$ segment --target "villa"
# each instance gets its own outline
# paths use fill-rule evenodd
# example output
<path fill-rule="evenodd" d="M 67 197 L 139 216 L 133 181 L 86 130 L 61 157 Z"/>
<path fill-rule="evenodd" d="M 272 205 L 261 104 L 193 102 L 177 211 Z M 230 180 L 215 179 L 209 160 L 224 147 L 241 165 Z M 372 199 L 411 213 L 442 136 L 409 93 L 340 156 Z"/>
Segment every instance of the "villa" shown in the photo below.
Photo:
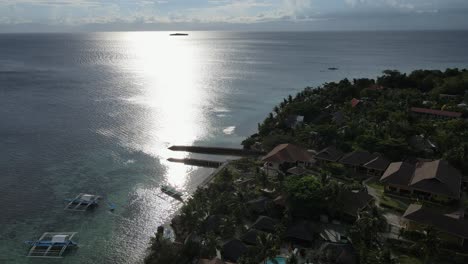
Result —
<path fill-rule="evenodd" d="M 377 153 L 372 154 L 366 151 L 354 151 L 347 154 L 342 157 L 339 162 L 347 167 L 352 169 L 357 172 L 364 173 L 371 176 L 381 176 L 391 162 L 385 158 L 385 157 Z"/>
<path fill-rule="evenodd" d="M 295 166 L 307 167 L 314 163 L 314 160 L 311 153 L 310 154 L 307 150 L 292 144 L 281 144 L 277 146 L 265 156 L 261 160 L 265 163 L 264 167 L 268 169 L 279 170 L 281 165 L 284 165 L 292 167 Z"/>
<path fill-rule="evenodd" d="M 460 246 L 464 246 L 466 241 L 468 238 L 468 221 L 463 218 L 463 212 L 461 213 L 444 214 L 424 207 L 424 206 L 417 204 L 411 204 L 407 209 L 403 216 L 403 218 L 407 220 L 405 227 L 409 230 L 418 230 L 420 231 L 429 226 L 432 227 L 441 232 L 440 236 L 446 243 L 453 244 Z"/>
<path fill-rule="evenodd" d="M 414 195 L 420 198 L 428 199 L 433 198 L 452 199 L 459 200 L 461 195 L 462 175 L 458 170 L 454 168 L 445 160 L 437 160 L 428 162 L 419 162 L 414 165 L 406 162 L 397 162 L 391 163 L 379 181 L 384 184 L 387 192 L 405 195 Z"/>
<path fill-rule="evenodd" d="M 314 157 L 317 162 L 317 163 L 324 164 L 331 162 L 338 162 L 338 160 L 342 157 L 344 153 L 341 151 L 332 146 L 330 146 L 318 152 Z"/>

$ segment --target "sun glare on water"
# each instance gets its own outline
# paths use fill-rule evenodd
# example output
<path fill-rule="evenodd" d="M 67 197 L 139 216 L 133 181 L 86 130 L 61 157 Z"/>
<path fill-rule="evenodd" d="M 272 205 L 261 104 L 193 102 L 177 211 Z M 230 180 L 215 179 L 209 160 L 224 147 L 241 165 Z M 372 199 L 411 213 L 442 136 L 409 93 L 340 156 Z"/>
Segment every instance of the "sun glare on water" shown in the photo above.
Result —
<path fill-rule="evenodd" d="M 206 55 L 204 50 L 193 41 L 186 37 L 169 37 L 167 33 L 161 32 L 136 32 L 125 35 L 130 45 L 130 52 L 134 54 L 133 67 L 144 83 L 142 93 L 135 100 L 147 108 L 146 119 L 150 136 L 150 142 L 144 142 L 144 151 L 160 157 L 167 170 L 166 174 L 168 183 L 177 187 L 183 187 L 186 181 L 186 176 L 190 169 L 188 166 L 167 162 L 167 157 L 182 158 L 186 157 L 186 153 L 168 151 L 167 147 L 174 144 L 183 144 L 190 145 L 205 134 L 207 129 L 206 120 L 202 113 L 203 107 L 206 103 L 206 91 L 203 86 L 205 82 L 205 75 L 200 62 Z"/>

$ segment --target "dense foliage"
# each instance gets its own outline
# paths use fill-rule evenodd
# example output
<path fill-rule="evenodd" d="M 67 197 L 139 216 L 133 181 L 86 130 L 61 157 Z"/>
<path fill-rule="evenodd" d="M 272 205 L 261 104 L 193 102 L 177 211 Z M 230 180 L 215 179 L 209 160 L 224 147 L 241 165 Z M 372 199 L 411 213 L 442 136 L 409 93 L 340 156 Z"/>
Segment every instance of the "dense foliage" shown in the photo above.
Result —
<path fill-rule="evenodd" d="M 335 145 L 343 151 L 358 149 L 382 153 L 394 161 L 410 158 L 443 158 L 466 174 L 468 170 L 468 122 L 464 121 L 468 115 L 468 111 L 465 104 L 468 103 L 468 74 L 466 70 L 448 69 L 444 72 L 436 70 L 417 70 L 408 75 L 395 71 L 385 71 L 377 80 L 365 79 L 344 80 L 337 82 L 327 83 L 320 87 L 314 88 L 309 87 L 300 92 L 294 97 L 290 96 L 273 109 L 272 113 L 258 126 L 258 132 L 242 142 L 245 148 L 261 148 L 268 151 L 278 144 L 288 142 L 319 150 L 330 145 Z M 428 119 L 412 115 L 409 110 L 412 107 L 418 107 L 459 112 L 463 113 L 463 118 L 447 119 Z M 288 119 L 295 115 L 304 116 L 304 123 L 293 127 L 288 124 Z M 351 101 L 354 97 L 361 102 L 352 108 Z"/>

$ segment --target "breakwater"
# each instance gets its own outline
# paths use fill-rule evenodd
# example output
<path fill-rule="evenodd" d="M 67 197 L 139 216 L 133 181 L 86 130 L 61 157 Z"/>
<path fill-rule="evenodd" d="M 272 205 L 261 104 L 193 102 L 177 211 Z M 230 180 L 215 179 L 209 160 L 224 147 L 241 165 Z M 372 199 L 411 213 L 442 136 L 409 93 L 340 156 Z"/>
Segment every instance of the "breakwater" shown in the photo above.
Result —
<path fill-rule="evenodd" d="M 247 150 L 236 148 L 211 147 L 203 146 L 191 146 L 175 145 L 168 148 L 173 151 L 182 151 L 194 153 L 205 154 L 221 155 L 238 156 L 242 157 L 249 156 L 260 156 L 265 154 L 264 152 L 258 151 Z"/>
<path fill-rule="evenodd" d="M 186 158 L 182 159 L 170 158 L 167 160 L 171 162 L 182 163 L 188 165 L 204 167 L 212 168 L 216 168 L 220 167 L 223 163 L 224 162 L 207 160 L 195 159 Z"/>

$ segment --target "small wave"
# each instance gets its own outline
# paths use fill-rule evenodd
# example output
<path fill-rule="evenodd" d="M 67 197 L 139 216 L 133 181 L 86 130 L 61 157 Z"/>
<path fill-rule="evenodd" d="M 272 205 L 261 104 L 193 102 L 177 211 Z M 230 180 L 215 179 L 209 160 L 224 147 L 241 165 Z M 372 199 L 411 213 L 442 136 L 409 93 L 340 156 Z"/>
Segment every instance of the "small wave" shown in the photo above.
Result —
<path fill-rule="evenodd" d="M 131 159 L 128 160 L 124 162 L 125 165 L 130 164 L 134 164 L 135 162 L 135 160 Z"/>
<path fill-rule="evenodd" d="M 217 107 L 213 108 L 213 111 L 217 113 L 226 113 L 231 112 L 229 109 L 220 107 Z"/>
<path fill-rule="evenodd" d="M 223 129 L 223 133 L 227 134 L 228 135 L 232 135 L 234 132 L 236 127 L 234 126 L 228 126 L 230 127 L 225 127 L 227 128 Z"/>

